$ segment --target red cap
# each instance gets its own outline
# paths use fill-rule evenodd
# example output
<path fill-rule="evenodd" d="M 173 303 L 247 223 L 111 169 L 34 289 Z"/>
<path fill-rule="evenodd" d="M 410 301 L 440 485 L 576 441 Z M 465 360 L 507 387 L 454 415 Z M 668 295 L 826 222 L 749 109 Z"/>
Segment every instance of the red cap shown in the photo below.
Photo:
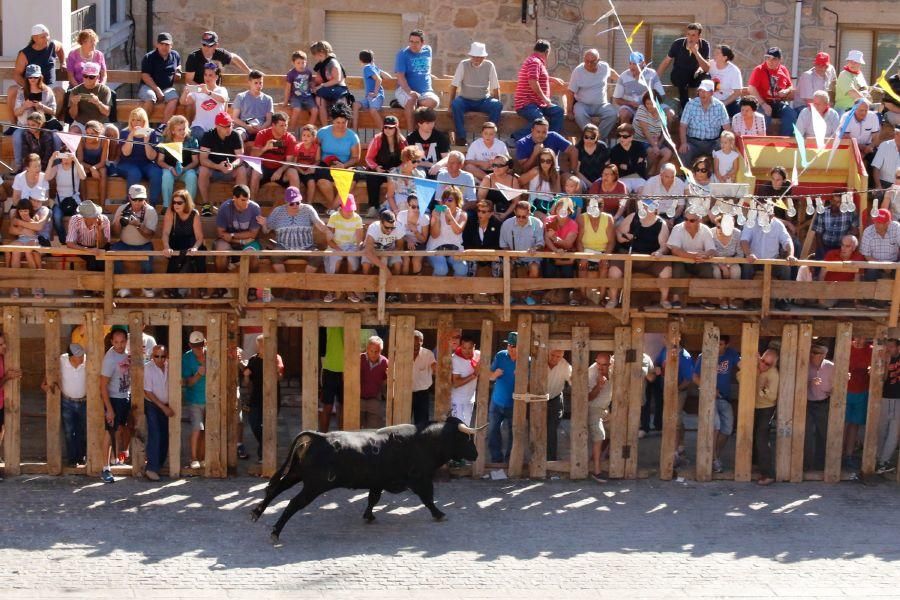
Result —
<path fill-rule="evenodd" d="M 878 223 L 889 223 L 892 219 L 892 215 L 889 209 L 879 209 L 876 216 L 873 218 L 873 222 Z"/>
<path fill-rule="evenodd" d="M 826 66 L 830 64 L 830 57 L 828 53 L 824 52 L 818 52 L 814 60 L 814 64 L 818 66 Z"/>
<path fill-rule="evenodd" d="M 222 127 L 227 127 L 233 124 L 233 120 L 231 116 L 226 112 L 221 112 L 215 116 L 215 125 Z"/>

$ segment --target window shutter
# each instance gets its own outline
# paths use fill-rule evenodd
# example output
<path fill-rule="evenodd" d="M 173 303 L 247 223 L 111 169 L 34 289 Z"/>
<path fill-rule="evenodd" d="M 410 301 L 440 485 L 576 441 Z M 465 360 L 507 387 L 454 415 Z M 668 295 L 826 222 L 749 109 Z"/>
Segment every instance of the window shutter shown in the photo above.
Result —
<path fill-rule="evenodd" d="M 874 61 L 874 57 L 871 56 L 873 45 L 873 33 L 870 31 L 858 30 L 842 30 L 840 38 L 840 51 L 833 61 L 838 72 L 844 63 L 843 59 L 847 56 L 848 51 L 853 50 L 859 50 L 863 52 L 867 64 L 861 69 L 866 76 L 867 81 L 871 81 L 871 65 Z"/>
<path fill-rule="evenodd" d="M 361 68 L 358 61 L 359 51 L 369 49 L 374 52 L 375 64 L 383 70 L 392 73 L 397 52 L 407 45 L 402 28 L 401 14 L 364 13 L 333 11 L 326 11 L 324 35 L 322 39 L 328 40 L 348 75 L 353 76 L 361 76 Z"/>
<path fill-rule="evenodd" d="M 622 23 L 627 34 L 623 35 L 620 31 L 610 32 L 606 35 L 614 35 L 614 50 L 611 65 L 619 74 L 628 68 L 629 48 L 624 35 L 630 34 L 638 22 Z M 646 22 L 635 36 L 632 45 L 634 51 L 642 52 L 646 56 L 647 36 Z"/>

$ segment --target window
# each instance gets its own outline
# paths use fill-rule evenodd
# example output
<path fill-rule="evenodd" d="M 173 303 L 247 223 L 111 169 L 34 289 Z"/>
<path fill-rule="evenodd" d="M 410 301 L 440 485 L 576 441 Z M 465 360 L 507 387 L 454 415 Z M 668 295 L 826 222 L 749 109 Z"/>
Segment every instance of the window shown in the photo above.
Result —
<path fill-rule="evenodd" d="M 362 75 L 357 56 L 362 49 L 369 49 L 373 51 L 376 65 L 388 73 L 393 72 L 396 53 L 407 45 L 400 14 L 366 13 L 334 11 L 326 11 L 324 36 L 320 38 L 330 41 L 335 53 L 348 75 L 357 76 Z"/>
<path fill-rule="evenodd" d="M 678 38 L 684 36 L 685 25 L 693 20 L 689 18 L 679 19 L 676 22 L 646 22 L 635 35 L 632 45 L 634 50 L 643 53 L 650 67 L 657 69 L 659 65 L 666 57 L 671 44 Z M 629 51 L 623 34 L 616 31 L 614 44 L 612 65 L 619 73 L 628 68 Z M 626 32 L 630 34 L 640 19 L 634 19 L 622 22 Z M 663 77 L 663 84 L 669 84 L 669 71 Z"/>
<path fill-rule="evenodd" d="M 841 31 L 840 42 L 840 52 L 835 62 L 839 65 L 843 64 L 849 50 L 859 50 L 863 52 L 866 63 L 861 69 L 870 85 L 880 76 L 900 50 L 900 30 L 880 30 L 847 28 Z"/>
<path fill-rule="evenodd" d="M 106 0 L 107 6 L 108 22 L 110 29 L 126 19 L 126 13 L 125 0 Z"/>

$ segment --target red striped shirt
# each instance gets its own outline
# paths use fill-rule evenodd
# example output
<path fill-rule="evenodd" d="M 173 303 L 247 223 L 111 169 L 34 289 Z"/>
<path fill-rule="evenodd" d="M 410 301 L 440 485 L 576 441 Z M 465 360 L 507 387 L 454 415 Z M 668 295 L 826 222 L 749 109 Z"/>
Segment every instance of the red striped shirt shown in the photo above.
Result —
<path fill-rule="evenodd" d="M 542 107 L 546 105 L 545 100 L 533 92 L 528 80 L 536 80 L 548 99 L 550 95 L 549 75 L 542 56 L 536 53 L 526 59 L 519 70 L 515 94 L 514 105 L 516 111 L 529 104 L 535 104 Z"/>

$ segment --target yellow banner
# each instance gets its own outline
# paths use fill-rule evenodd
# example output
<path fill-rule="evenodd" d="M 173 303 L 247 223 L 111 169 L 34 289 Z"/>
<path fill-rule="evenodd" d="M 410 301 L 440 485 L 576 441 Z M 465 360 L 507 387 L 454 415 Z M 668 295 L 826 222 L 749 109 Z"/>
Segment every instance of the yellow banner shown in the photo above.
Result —
<path fill-rule="evenodd" d="M 900 97 L 893 91 L 892 87 L 885 77 L 887 71 L 883 71 L 880 77 L 877 81 L 877 85 L 887 94 L 896 101 L 900 104 Z"/>
<path fill-rule="evenodd" d="M 346 203 L 347 197 L 352 188 L 354 173 L 353 171 L 334 169 L 330 169 L 330 173 L 341 201 L 342 206 Z"/>

